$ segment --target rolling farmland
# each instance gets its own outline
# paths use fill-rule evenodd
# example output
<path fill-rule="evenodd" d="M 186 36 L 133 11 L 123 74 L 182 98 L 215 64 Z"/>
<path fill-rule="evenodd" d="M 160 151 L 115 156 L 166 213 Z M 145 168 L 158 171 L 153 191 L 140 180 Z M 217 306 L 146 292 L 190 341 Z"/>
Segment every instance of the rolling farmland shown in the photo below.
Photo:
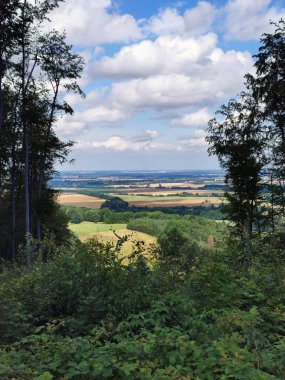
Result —
<path fill-rule="evenodd" d="M 191 196 L 187 197 L 175 196 L 162 196 L 132 195 L 117 194 L 113 194 L 114 196 L 118 196 L 125 201 L 129 203 L 130 206 L 145 207 L 170 207 L 185 206 L 187 207 L 204 205 L 211 204 L 217 205 L 221 203 L 223 199 L 219 197 L 201 196 Z"/>
<path fill-rule="evenodd" d="M 121 258 L 125 258 L 133 252 L 133 246 L 136 242 L 140 241 L 144 242 L 146 251 L 151 245 L 156 243 L 156 238 L 147 234 L 127 229 L 125 224 L 110 224 L 100 223 L 84 222 L 79 224 L 74 224 L 70 223 L 69 227 L 74 234 L 83 242 L 91 238 L 96 237 L 100 242 L 107 243 L 111 243 L 116 244 L 118 239 L 117 235 L 121 237 L 128 236 L 128 240 L 123 244 L 121 252 Z"/>
<path fill-rule="evenodd" d="M 105 199 L 103 199 L 91 196 L 74 193 L 63 193 L 59 196 L 58 201 L 61 205 L 65 205 L 77 207 L 84 207 L 94 209 L 99 209 L 101 206 L 105 201 Z"/>

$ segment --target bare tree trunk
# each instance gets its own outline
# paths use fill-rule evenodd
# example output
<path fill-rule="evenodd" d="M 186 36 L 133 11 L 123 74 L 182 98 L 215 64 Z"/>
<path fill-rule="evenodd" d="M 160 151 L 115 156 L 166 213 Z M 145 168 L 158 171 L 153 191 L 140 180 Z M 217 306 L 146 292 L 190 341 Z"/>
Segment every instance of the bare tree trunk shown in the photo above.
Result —
<path fill-rule="evenodd" d="M 26 125 L 24 127 L 24 164 L 25 162 L 24 171 L 24 177 L 25 199 L 25 229 L 26 237 L 27 259 L 27 265 L 30 267 L 32 264 L 31 249 L 31 237 L 30 214 L 30 194 L 29 189 L 30 191 L 29 176 L 29 144 L 28 133 Z"/>
<path fill-rule="evenodd" d="M 24 166 L 24 181 L 25 215 L 25 230 L 26 238 L 27 260 L 27 264 L 29 268 L 32 264 L 31 249 L 31 236 L 30 215 L 30 211 L 29 176 L 29 143 L 28 130 L 26 122 L 26 89 L 29 83 L 25 84 L 26 72 L 26 45 L 24 39 L 25 33 L 23 29 L 22 40 L 22 84 L 22 112 L 23 138 Z M 26 5 L 26 1 L 24 1 L 22 12 L 23 21 L 25 17 L 24 13 L 24 9 Z"/>
<path fill-rule="evenodd" d="M 13 157 L 11 183 L 11 212 L 12 232 L 12 245 L 11 250 L 12 256 L 12 260 L 16 261 L 16 209 L 15 188 L 15 145 L 13 142 L 13 146 L 12 153 Z"/>
<path fill-rule="evenodd" d="M 271 216 L 272 232 L 276 231 L 275 230 L 274 212 L 274 200 L 273 183 L 273 178 L 271 173 L 270 177 L 271 193 Z"/>
<path fill-rule="evenodd" d="M 253 221 L 252 208 L 250 199 L 249 194 L 249 182 L 247 177 L 246 180 L 246 231 L 248 252 L 251 253 L 252 251 L 252 237 L 253 225 Z"/>
<path fill-rule="evenodd" d="M 55 110 L 56 102 L 58 95 L 59 87 L 59 83 L 57 83 L 55 88 L 55 92 L 53 100 L 51 107 L 51 111 L 49 121 L 45 138 L 45 147 L 40 159 L 40 168 L 39 172 L 38 189 L 38 201 L 40 204 L 42 193 L 43 181 L 44 173 L 44 169 L 46 161 L 48 149 L 48 142 L 50 137 L 51 129 L 53 121 Z M 40 210 L 38 210 L 37 221 L 37 240 L 41 241 L 41 225 L 40 214 Z"/>

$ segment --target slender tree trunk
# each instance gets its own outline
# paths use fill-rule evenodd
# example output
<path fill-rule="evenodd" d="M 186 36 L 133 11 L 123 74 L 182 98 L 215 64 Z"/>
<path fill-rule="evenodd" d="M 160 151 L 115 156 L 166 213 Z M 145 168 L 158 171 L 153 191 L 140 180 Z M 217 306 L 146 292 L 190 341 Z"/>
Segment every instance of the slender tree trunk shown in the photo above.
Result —
<path fill-rule="evenodd" d="M 273 182 L 273 178 L 271 173 L 270 177 L 271 191 L 271 224 L 272 232 L 276 231 L 275 230 L 274 212 L 274 199 Z"/>
<path fill-rule="evenodd" d="M 28 85 L 25 80 L 26 76 L 26 46 L 24 38 L 25 38 L 25 32 L 23 29 L 22 34 L 22 75 L 21 82 L 22 88 L 22 112 L 23 138 L 24 164 L 24 187 L 25 209 L 25 230 L 26 238 L 27 260 L 27 264 L 29 268 L 32 264 L 31 249 L 31 236 L 30 213 L 30 199 L 29 166 L 29 133 L 26 121 L 26 89 Z M 24 1 L 22 12 L 22 18 L 24 23 L 25 18 L 24 9 L 26 5 L 26 1 Z"/>
<path fill-rule="evenodd" d="M 12 257 L 13 260 L 16 260 L 16 208 L 15 189 L 15 150 L 13 146 L 13 160 L 11 184 L 11 212 L 12 232 L 12 245 L 11 249 Z"/>
<path fill-rule="evenodd" d="M 253 219 L 251 203 L 249 193 L 250 195 L 249 188 L 249 181 L 247 176 L 246 179 L 246 228 L 247 242 L 248 252 L 251 253 L 252 251 L 252 239 L 253 223 Z"/>
<path fill-rule="evenodd" d="M 55 92 L 53 100 L 51 107 L 51 111 L 49 121 L 47 128 L 47 130 L 44 142 L 44 150 L 40 160 L 39 180 L 38 181 L 38 204 L 40 204 L 42 195 L 43 182 L 44 174 L 44 169 L 46 161 L 48 149 L 48 142 L 50 137 L 51 129 L 54 117 L 56 102 L 58 95 L 59 87 L 59 83 L 58 81 L 55 88 Z M 40 210 L 38 210 L 37 217 L 37 240 L 41 241 L 41 225 Z"/>
<path fill-rule="evenodd" d="M 25 231 L 26 235 L 27 257 L 27 265 L 30 267 L 32 263 L 31 250 L 31 236 L 30 213 L 30 196 L 29 169 L 29 141 L 27 127 L 28 126 L 24 125 L 24 164 L 25 162 L 24 171 L 24 177 L 25 199 L 25 227 L 26 225 Z"/>

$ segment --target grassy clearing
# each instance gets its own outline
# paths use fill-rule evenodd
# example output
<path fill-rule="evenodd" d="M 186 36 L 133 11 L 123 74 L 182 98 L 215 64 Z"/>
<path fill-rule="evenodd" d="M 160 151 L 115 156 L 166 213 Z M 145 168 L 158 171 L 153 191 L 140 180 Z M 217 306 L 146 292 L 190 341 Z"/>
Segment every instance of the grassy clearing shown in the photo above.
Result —
<path fill-rule="evenodd" d="M 83 222 L 79 224 L 70 224 L 70 228 L 76 235 L 80 237 L 83 235 L 92 235 L 99 234 L 103 232 L 116 231 L 118 231 L 126 229 L 127 224 L 111 224 L 99 223 L 87 222 Z"/>
<path fill-rule="evenodd" d="M 127 263 L 127 256 L 133 252 L 133 248 L 137 241 L 143 241 L 147 252 L 149 246 L 156 243 L 156 238 L 147 234 L 127 229 L 125 224 L 108 224 L 100 223 L 84 222 L 79 224 L 70 224 L 69 226 L 72 232 L 76 234 L 79 238 L 83 242 L 90 238 L 95 237 L 100 241 L 104 243 L 112 243 L 116 244 L 119 238 L 115 235 L 122 237 L 128 235 L 128 240 L 123 244 L 121 252 L 121 258 L 125 258 L 123 262 Z M 112 232 L 115 231 L 116 235 Z"/>

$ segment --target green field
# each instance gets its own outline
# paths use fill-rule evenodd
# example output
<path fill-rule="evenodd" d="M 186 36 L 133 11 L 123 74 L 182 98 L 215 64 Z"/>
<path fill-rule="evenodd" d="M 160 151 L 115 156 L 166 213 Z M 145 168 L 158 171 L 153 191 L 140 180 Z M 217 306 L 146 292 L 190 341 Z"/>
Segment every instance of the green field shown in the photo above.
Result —
<path fill-rule="evenodd" d="M 94 235 L 106 232 L 113 231 L 119 231 L 125 229 L 127 225 L 125 224 L 113 224 L 97 223 L 87 222 L 83 222 L 79 224 L 73 224 L 71 223 L 69 227 L 70 227 L 71 231 L 75 233 L 76 235 L 80 237 L 84 235 Z"/>
<path fill-rule="evenodd" d="M 100 242 L 105 243 L 111 243 L 115 244 L 118 240 L 118 236 L 121 237 L 128 236 L 128 240 L 123 244 L 121 251 L 120 258 L 124 258 L 124 263 L 128 263 L 127 257 L 133 252 L 133 248 L 135 244 L 139 241 L 144 242 L 146 253 L 151 245 L 156 243 L 156 238 L 152 236 L 145 233 L 140 232 L 127 229 L 127 224 L 109 224 L 101 223 L 83 222 L 79 224 L 70 223 L 69 227 L 72 232 L 83 242 L 91 238 L 96 237 Z M 151 259 L 150 255 L 148 259 Z M 116 236 L 114 233 L 115 230 Z"/>

